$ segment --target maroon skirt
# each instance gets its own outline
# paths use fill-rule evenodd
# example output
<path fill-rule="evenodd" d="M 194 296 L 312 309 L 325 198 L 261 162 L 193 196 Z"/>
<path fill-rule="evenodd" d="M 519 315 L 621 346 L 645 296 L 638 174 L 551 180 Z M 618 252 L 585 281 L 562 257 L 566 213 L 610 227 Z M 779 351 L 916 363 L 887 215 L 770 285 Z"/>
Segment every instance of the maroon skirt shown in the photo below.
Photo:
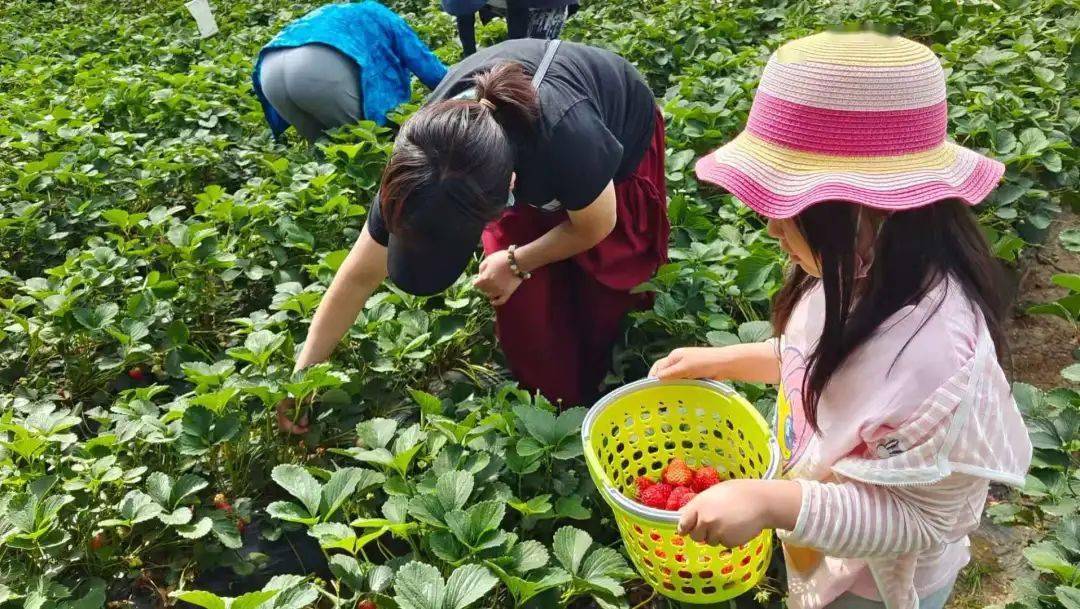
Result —
<path fill-rule="evenodd" d="M 652 305 L 652 294 L 631 294 L 630 290 L 649 279 L 667 259 L 670 226 L 667 215 L 665 171 L 665 134 L 663 117 L 658 109 L 651 143 L 633 174 L 615 183 L 617 218 L 614 231 L 596 246 L 573 257 L 535 270 L 504 305 L 496 308 L 496 333 L 512 372 L 521 385 L 565 406 L 581 405 L 595 398 L 610 364 L 611 349 L 618 338 L 623 318 L 629 311 L 646 308 Z M 545 212 L 527 205 L 513 207 L 486 228 L 482 239 L 486 255 L 534 240 L 568 219 L 566 212 Z"/>

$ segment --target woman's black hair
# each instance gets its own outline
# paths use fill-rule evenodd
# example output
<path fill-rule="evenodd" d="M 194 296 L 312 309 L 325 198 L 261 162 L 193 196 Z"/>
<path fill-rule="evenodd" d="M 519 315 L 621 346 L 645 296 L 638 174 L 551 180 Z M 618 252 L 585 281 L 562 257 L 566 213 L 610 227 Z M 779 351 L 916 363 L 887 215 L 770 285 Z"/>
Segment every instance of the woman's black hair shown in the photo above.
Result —
<path fill-rule="evenodd" d="M 966 296 L 981 310 L 1001 360 L 1007 350 L 1002 321 L 1007 305 L 1003 270 L 996 262 L 972 212 L 962 201 L 949 199 L 915 209 L 892 212 L 883 222 L 874 245 L 873 262 L 866 279 L 858 280 L 856 240 L 858 205 L 842 202 L 822 202 L 796 215 L 795 222 L 819 263 L 825 300 L 825 318 L 821 337 L 807 359 L 802 396 L 805 418 L 817 432 L 818 402 L 831 377 L 857 348 L 866 342 L 885 320 L 904 307 L 917 303 L 946 277 L 952 277 L 964 291 Z M 796 265 L 773 302 L 773 325 L 777 335 L 782 333 L 797 302 L 817 281 Z"/>
<path fill-rule="evenodd" d="M 539 102 L 530 77 L 519 63 L 504 63 L 473 77 L 476 99 L 450 99 L 428 105 L 416 112 L 403 126 L 395 142 L 394 150 L 383 174 L 379 192 L 382 215 L 391 231 L 398 232 L 411 208 L 420 207 L 417 197 L 437 197 L 452 196 L 454 200 L 468 206 L 470 214 L 483 219 L 495 219 L 505 206 L 515 159 L 515 146 L 532 135 L 539 113 Z"/>

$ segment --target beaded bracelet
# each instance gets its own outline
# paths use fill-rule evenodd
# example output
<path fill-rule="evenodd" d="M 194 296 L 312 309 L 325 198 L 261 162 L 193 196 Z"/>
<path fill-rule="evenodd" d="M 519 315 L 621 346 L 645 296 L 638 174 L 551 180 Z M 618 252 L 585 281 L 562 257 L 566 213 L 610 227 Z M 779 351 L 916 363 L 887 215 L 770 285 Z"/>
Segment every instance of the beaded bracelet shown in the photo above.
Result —
<path fill-rule="evenodd" d="M 531 272 L 525 272 L 520 269 L 515 256 L 516 245 L 510 245 L 507 250 L 509 265 L 513 274 L 520 279 L 525 280 L 530 279 L 532 275 Z"/>

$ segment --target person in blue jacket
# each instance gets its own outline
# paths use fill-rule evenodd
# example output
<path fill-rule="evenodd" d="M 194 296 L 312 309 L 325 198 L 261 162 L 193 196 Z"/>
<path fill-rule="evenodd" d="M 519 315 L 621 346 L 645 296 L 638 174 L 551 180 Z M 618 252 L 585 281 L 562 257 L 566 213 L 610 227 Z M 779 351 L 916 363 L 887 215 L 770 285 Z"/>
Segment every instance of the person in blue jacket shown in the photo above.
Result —
<path fill-rule="evenodd" d="M 364 119 L 384 125 L 389 111 L 411 98 L 411 74 L 415 74 L 426 86 L 433 89 L 443 79 L 447 69 L 400 16 L 378 2 L 370 1 L 325 5 L 290 23 L 260 51 L 252 76 L 254 88 L 274 136 L 279 137 L 291 124 L 308 142 L 315 142 L 328 130 Z"/>

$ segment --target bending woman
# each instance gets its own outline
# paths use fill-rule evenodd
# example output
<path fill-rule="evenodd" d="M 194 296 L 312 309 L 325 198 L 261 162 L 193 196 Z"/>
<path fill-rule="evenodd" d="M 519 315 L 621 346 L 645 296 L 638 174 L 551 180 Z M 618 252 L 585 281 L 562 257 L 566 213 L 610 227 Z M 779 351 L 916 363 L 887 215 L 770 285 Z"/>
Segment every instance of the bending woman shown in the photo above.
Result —
<path fill-rule="evenodd" d="M 435 88 L 446 73 L 446 68 L 401 17 L 377 2 L 326 5 L 289 24 L 261 50 L 252 76 L 254 87 L 274 136 L 279 137 L 291 124 L 309 142 L 317 141 L 328 130 L 365 119 L 384 125 L 387 113 L 411 97 L 411 74 L 416 74 L 427 87 Z"/>
<path fill-rule="evenodd" d="M 485 256 L 474 284 L 495 306 L 497 335 L 513 372 L 520 383 L 566 405 L 583 403 L 597 394 L 625 313 L 650 305 L 649 295 L 630 293 L 667 260 L 668 225 L 664 176 L 664 123 L 651 92 L 632 64 L 607 51 L 575 43 L 526 39 L 509 41 L 484 49 L 452 69 L 424 108 L 404 123 L 365 227 L 318 308 L 296 365 L 298 369 L 326 359 L 387 273 L 398 287 L 413 294 L 435 294 L 458 280 L 482 240 Z M 283 403 L 278 418 L 285 430 L 303 432 L 307 426 L 289 421 Z"/>

